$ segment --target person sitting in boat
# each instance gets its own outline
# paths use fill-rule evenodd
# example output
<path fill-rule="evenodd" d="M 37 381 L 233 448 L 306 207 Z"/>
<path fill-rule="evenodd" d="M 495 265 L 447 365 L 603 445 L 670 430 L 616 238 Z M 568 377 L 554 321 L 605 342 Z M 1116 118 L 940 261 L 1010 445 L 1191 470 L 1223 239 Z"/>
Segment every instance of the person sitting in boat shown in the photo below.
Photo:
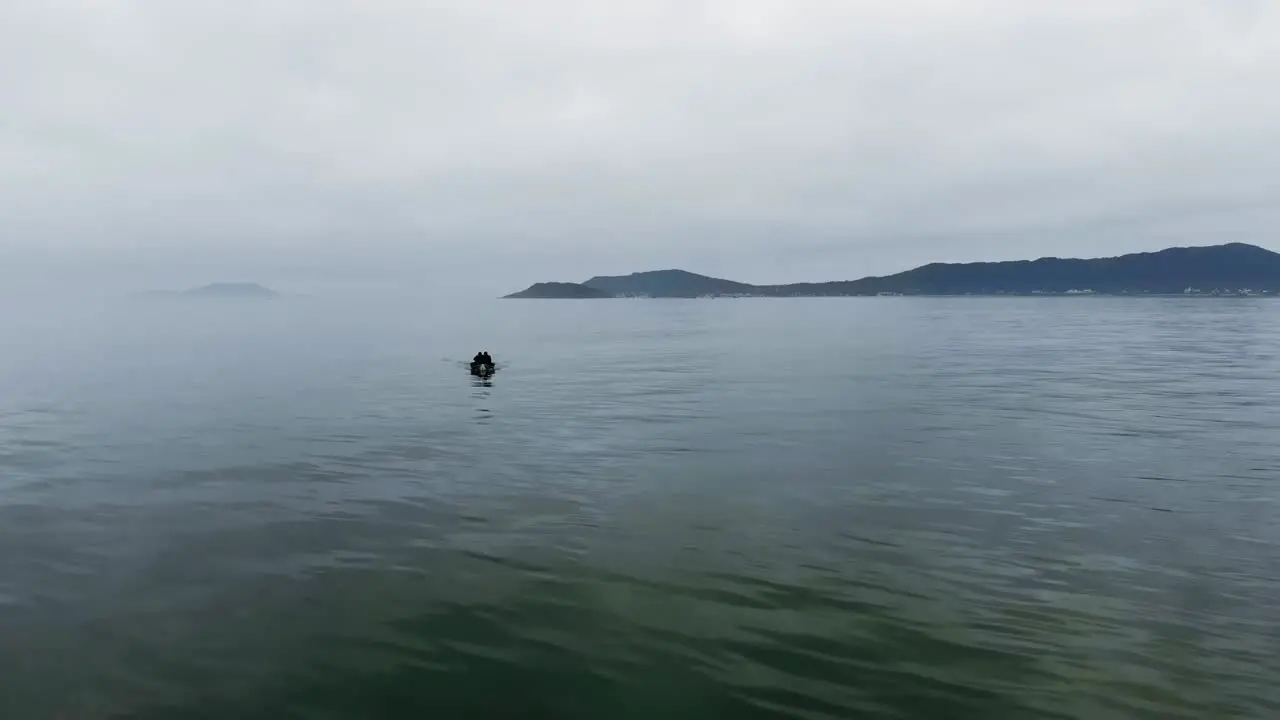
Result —
<path fill-rule="evenodd" d="M 473 371 L 487 370 L 491 370 L 495 367 L 492 358 L 487 351 L 482 351 L 473 358 L 471 365 Z"/>

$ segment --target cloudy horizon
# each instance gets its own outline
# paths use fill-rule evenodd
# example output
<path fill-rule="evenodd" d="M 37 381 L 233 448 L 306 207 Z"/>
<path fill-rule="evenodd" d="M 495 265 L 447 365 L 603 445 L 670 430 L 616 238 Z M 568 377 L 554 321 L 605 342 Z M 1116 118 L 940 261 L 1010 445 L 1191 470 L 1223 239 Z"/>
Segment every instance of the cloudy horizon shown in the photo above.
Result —
<path fill-rule="evenodd" d="M 428 6 L 386 1 L 322 0 L 245 4 L 10 0 L 0 8 L 0 248 L 9 276 L 56 278 L 99 269 L 124 283 L 157 286 L 228 279 L 320 285 L 328 278 L 466 284 L 489 296 L 532 283 L 673 267 L 754 283 L 840 280 L 904 270 L 925 263 L 1101 255 L 1238 241 L 1277 249 L 1280 100 L 1280 4 L 1257 1 L 1132 0 L 1122 4 L 1050 4 L 992 0 L 615 2 L 441 2 Z"/>

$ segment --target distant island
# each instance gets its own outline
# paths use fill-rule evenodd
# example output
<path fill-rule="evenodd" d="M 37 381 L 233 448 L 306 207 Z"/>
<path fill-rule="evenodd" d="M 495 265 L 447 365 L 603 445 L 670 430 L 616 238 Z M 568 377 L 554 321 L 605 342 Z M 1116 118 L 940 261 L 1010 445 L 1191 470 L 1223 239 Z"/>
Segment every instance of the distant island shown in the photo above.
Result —
<path fill-rule="evenodd" d="M 933 263 L 893 275 L 846 281 L 773 285 L 752 285 L 675 270 L 642 272 L 624 276 L 596 276 L 582 283 L 539 283 L 505 298 L 549 298 L 580 299 L 626 297 L 669 298 L 720 297 L 805 297 L 909 295 L 935 296 L 956 295 L 1265 295 L 1280 294 L 1280 253 L 1242 242 L 1212 246 L 1169 248 L 1161 251 L 1092 259 L 1043 258 L 1027 261 L 981 262 L 955 264 Z"/>
<path fill-rule="evenodd" d="M 509 295 L 504 297 L 514 299 L 589 299 L 614 297 L 604 291 L 584 284 L 556 282 L 535 283 L 524 291 Z"/>
<path fill-rule="evenodd" d="M 184 291 L 153 291 L 145 294 L 149 296 L 158 297 L 222 298 L 233 299 L 271 299 L 280 297 L 278 293 L 270 289 L 254 283 L 234 283 L 223 282 L 210 284 Z"/>

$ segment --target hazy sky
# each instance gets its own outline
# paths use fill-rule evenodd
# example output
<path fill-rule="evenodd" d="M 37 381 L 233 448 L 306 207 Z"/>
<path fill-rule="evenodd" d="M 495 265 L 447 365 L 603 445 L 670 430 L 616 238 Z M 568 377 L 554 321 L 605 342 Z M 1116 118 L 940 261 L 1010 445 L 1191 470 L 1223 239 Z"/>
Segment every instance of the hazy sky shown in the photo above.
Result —
<path fill-rule="evenodd" d="M 473 282 L 481 293 L 510 292 L 538 279 L 581 280 L 592 274 L 675 267 L 756 282 L 845 279 L 906 269 L 924 262 L 1103 254 L 1237 240 L 1280 247 L 1280 3 L 1273 0 L 885 0 L 409 1 L 349 0 L 6 0 L 0 4 L 0 260 L 11 275 L 55 278 L 76 267 L 153 286 L 226 279 L 322 285 L 327 277 L 394 282 Z"/>

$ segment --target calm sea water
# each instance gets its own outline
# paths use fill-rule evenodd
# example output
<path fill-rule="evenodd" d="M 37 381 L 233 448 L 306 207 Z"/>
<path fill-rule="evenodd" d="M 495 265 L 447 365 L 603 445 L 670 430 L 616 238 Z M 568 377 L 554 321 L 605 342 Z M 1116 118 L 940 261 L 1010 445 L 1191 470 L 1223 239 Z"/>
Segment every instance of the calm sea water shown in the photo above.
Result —
<path fill-rule="evenodd" d="M 1280 301 L 1159 299 L 908 299 L 424 303 L 386 300 L 350 303 L 320 298 L 258 304 L 111 303 L 91 307 L 10 309 L 0 321 L 0 710 L 3 718 L 1081 718 L 1280 718 Z M 503 366 L 489 383 L 470 378 L 463 361 L 488 348 Z"/>

